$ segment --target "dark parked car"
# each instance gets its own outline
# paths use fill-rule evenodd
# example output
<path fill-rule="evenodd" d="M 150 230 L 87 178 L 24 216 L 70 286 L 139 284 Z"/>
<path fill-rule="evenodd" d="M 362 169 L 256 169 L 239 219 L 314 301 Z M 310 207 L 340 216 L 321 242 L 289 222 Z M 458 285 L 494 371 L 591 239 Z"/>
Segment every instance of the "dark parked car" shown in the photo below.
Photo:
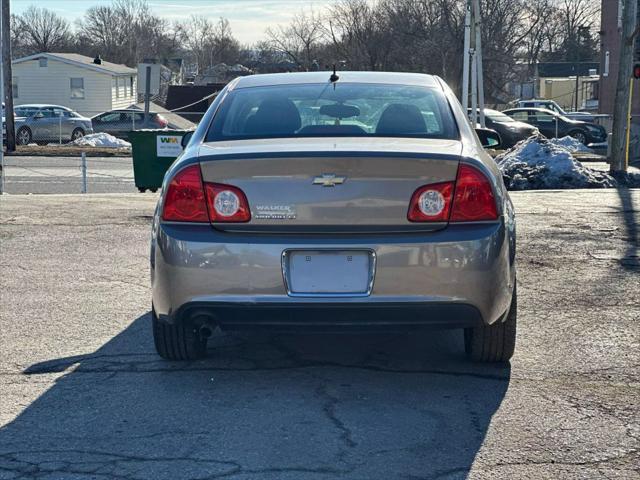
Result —
<path fill-rule="evenodd" d="M 516 120 L 528 123 L 538 128 L 542 134 L 549 138 L 560 138 L 566 136 L 570 136 L 587 146 L 603 146 L 607 140 L 607 132 L 602 126 L 592 123 L 573 120 L 549 110 L 540 108 L 518 108 L 506 110 L 503 113 Z"/>
<path fill-rule="evenodd" d="M 144 123 L 144 112 L 134 109 L 122 109 L 105 112 L 91 118 L 94 132 L 104 132 L 118 138 L 128 139 L 128 132 L 145 128 L 153 129 L 166 128 L 170 123 L 159 113 L 150 112 L 148 123 Z"/>
<path fill-rule="evenodd" d="M 506 149 L 512 147 L 520 141 L 528 138 L 533 135 L 536 135 L 540 133 L 537 128 L 527 123 L 516 120 L 498 111 L 484 108 L 486 127 L 495 131 L 500 135 L 502 141 L 501 146 Z"/>

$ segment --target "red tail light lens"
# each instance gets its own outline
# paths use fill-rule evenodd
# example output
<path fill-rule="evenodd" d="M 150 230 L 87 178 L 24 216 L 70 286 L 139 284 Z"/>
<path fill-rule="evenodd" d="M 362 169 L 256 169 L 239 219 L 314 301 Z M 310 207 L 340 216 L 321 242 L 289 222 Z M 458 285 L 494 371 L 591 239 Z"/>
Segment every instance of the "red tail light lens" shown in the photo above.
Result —
<path fill-rule="evenodd" d="M 498 218 L 497 209 L 495 200 L 490 182 L 482 172 L 476 168 L 465 164 L 460 164 L 456 181 L 455 192 L 450 220 L 452 222 L 465 222 L 495 220 Z"/>
<path fill-rule="evenodd" d="M 191 165 L 178 172 L 169 184 L 165 197 L 162 216 L 163 220 L 169 221 L 188 222 L 246 222 L 251 219 L 250 208 L 245 194 L 238 187 L 214 183 L 203 183 L 199 165 Z"/>
<path fill-rule="evenodd" d="M 432 184 L 421 187 L 414 192 L 410 204 L 408 215 L 408 220 L 414 222 L 447 222 L 449 217 L 454 184 L 451 182 L 444 182 L 442 183 Z"/>
<path fill-rule="evenodd" d="M 205 183 L 208 210 L 211 218 L 211 222 L 246 222 L 251 219 L 251 215 L 249 205 L 245 195 L 239 188 L 227 185 L 214 183 Z"/>
<path fill-rule="evenodd" d="M 164 221 L 190 222 L 209 222 L 209 219 L 201 175 L 199 165 L 191 165 L 178 172 L 170 182 L 165 197 L 162 216 Z"/>

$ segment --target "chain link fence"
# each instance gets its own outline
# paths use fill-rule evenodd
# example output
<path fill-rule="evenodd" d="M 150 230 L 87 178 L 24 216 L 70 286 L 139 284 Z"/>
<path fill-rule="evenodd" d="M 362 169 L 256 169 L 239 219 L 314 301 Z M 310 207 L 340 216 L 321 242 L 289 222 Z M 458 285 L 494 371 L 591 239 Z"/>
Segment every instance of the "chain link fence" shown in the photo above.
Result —
<path fill-rule="evenodd" d="M 134 108 L 119 109 L 106 112 L 102 111 L 81 111 L 77 112 L 66 107 L 58 106 L 43 106 L 19 105 L 14 108 L 16 145 L 20 146 L 35 145 L 61 145 L 73 142 L 84 144 L 81 138 L 88 135 L 100 133 L 106 134 L 128 143 L 128 132 L 144 129 L 174 129 L 187 130 L 195 128 L 196 123 L 186 119 L 182 115 L 202 115 L 202 112 L 181 111 L 181 115 L 170 111 L 162 110 L 151 110 L 146 118 L 144 111 Z M 107 138 L 104 134 L 96 146 L 128 146 L 121 143 L 110 145 Z M 3 142 L 6 143 L 6 128 L 3 120 Z M 106 145 L 99 145 L 106 142 Z"/>

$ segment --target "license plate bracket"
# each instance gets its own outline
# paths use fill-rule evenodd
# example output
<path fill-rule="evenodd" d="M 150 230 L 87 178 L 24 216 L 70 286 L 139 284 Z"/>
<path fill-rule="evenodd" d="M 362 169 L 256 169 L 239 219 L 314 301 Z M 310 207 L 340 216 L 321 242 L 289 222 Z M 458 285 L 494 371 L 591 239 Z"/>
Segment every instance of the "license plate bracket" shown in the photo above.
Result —
<path fill-rule="evenodd" d="M 371 250 L 362 249 L 352 250 L 324 249 L 326 250 L 286 250 L 282 256 L 282 266 L 285 285 L 289 296 L 318 296 L 322 297 L 367 296 L 371 294 L 375 272 L 375 253 Z"/>

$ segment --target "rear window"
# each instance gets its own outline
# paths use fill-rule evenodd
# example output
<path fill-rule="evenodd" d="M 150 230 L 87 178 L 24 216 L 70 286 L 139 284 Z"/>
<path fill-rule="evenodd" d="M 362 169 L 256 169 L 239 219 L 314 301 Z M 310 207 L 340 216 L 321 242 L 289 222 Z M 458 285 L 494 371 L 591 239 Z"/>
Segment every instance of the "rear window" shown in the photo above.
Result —
<path fill-rule="evenodd" d="M 457 127 L 446 99 L 441 91 L 433 88 L 418 86 L 342 83 L 306 84 L 242 88 L 232 91 L 224 100 L 213 121 L 207 136 L 207 141 L 231 140 L 257 138 L 273 138 L 339 136 L 406 137 L 452 139 L 459 138 Z"/>

